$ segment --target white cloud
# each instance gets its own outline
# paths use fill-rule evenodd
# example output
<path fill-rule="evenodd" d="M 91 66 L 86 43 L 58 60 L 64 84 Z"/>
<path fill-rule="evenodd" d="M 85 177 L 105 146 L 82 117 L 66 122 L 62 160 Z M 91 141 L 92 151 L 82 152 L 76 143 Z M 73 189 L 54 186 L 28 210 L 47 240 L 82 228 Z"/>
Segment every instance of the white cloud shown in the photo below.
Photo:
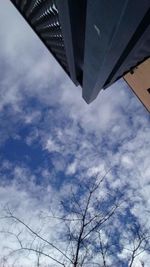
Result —
<path fill-rule="evenodd" d="M 49 138 L 46 143 L 45 148 L 47 150 L 50 152 L 59 152 L 60 150 L 59 146 L 55 143 L 55 141 L 50 138 Z"/>
<path fill-rule="evenodd" d="M 67 175 L 74 175 L 76 173 L 77 165 L 77 161 L 76 161 L 72 162 L 72 163 L 68 165 L 66 172 Z"/>

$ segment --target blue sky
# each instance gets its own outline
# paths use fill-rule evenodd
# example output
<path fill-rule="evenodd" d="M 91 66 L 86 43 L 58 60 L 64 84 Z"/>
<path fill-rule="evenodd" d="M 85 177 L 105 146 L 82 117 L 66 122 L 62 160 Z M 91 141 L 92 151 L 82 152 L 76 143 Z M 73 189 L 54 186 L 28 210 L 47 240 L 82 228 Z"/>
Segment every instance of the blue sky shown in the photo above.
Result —
<path fill-rule="evenodd" d="M 130 216 L 134 223 L 135 218 L 143 225 L 149 228 L 150 224 L 149 214 L 150 208 L 150 134 L 150 118 L 148 113 L 123 80 L 118 81 L 105 91 L 101 92 L 96 100 L 88 106 L 82 98 L 81 88 L 75 87 L 38 38 L 8 0 L 2 0 L 0 12 L 0 127 L 0 205 L 2 209 L 7 202 L 12 204 L 19 216 L 29 218 L 34 215 L 34 224 L 38 226 L 37 214 L 41 211 L 48 211 L 49 202 L 53 202 L 55 207 L 60 198 L 69 194 L 70 186 L 76 180 L 80 180 L 92 177 L 98 173 L 103 174 L 110 168 L 112 168 L 103 189 L 104 196 L 108 189 L 118 193 L 122 192 L 129 201 L 127 206 L 128 212 L 120 220 L 115 222 L 120 228 L 125 226 L 125 222 Z M 150 258 L 147 253 L 143 253 L 141 257 L 145 262 L 145 266 L 149 266 Z M 119 255 L 120 259 L 126 257 L 126 251 L 121 251 Z M 140 258 L 134 265 L 139 266 Z M 5 242 L 1 241 L 1 246 L 4 248 Z M 1 257 L 6 251 L 2 248 Z"/>

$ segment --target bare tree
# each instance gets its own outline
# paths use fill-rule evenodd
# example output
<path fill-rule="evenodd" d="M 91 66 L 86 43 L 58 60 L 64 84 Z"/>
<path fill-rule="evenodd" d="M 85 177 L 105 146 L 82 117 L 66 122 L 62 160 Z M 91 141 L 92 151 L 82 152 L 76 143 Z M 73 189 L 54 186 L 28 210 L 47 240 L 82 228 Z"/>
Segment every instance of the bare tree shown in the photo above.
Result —
<path fill-rule="evenodd" d="M 110 255 L 113 257 L 118 244 L 113 243 L 113 239 L 111 233 L 109 236 L 107 230 L 112 227 L 114 216 L 117 216 L 117 211 L 119 211 L 124 200 L 108 190 L 106 191 L 103 197 L 103 186 L 107 173 L 102 177 L 97 176 L 80 182 L 76 187 L 76 191 L 74 191 L 74 187 L 71 188 L 69 197 L 64 196 L 60 204 L 58 215 L 55 211 L 45 217 L 50 221 L 58 221 L 62 229 L 57 236 L 56 242 L 44 236 L 41 230 L 34 229 L 29 223 L 19 217 L 8 206 L 5 210 L 5 214 L 4 219 L 11 221 L 14 225 L 14 231 L 6 231 L 8 235 L 14 236 L 18 248 L 13 248 L 9 253 L 9 257 L 17 253 L 25 253 L 28 257 L 31 253 L 37 255 L 37 267 L 40 267 L 40 259 L 45 258 L 49 259 L 51 264 L 50 266 L 79 267 L 89 266 L 106 267 L 110 267 L 108 259 L 109 259 Z M 135 258 L 148 248 L 149 244 L 148 242 L 149 236 L 145 235 L 145 231 L 141 232 L 140 228 L 137 228 L 133 240 L 134 245 L 127 263 L 128 267 L 132 267 Z M 106 239 L 101 237 L 106 233 Z M 57 224 L 56 232 L 60 229 Z M 28 235 L 28 240 L 24 237 Z"/>
<path fill-rule="evenodd" d="M 82 196 L 80 201 L 78 196 L 72 192 L 72 196 L 68 202 L 66 201 L 62 202 L 63 209 L 65 210 L 65 217 L 62 219 L 65 220 L 68 231 L 68 237 L 70 242 L 68 249 L 70 249 L 71 256 L 74 267 L 80 266 L 84 266 L 91 265 L 89 266 L 99 265 L 99 263 L 94 261 L 95 249 L 97 245 L 98 237 L 99 237 L 97 233 L 102 227 L 115 213 L 120 204 L 118 200 L 113 198 L 113 202 L 109 205 L 103 206 L 105 201 L 101 198 L 100 193 L 101 184 L 104 180 L 105 176 L 100 179 L 94 179 L 85 184 L 85 188 L 86 192 L 84 199 L 83 200 Z"/>
<path fill-rule="evenodd" d="M 140 227 L 142 226 L 138 223 L 133 223 L 132 227 L 130 227 L 130 233 L 132 234 L 131 245 L 130 243 L 131 248 L 129 249 L 130 253 L 128 265 L 128 267 L 132 267 L 136 258 L 145 251 L 150 251 L 150 234 L 145 228 L 144 230 L 144 226 Z M 144 262 L 142 260 L 141 262 L 141 266 L 144 266 Z"/>

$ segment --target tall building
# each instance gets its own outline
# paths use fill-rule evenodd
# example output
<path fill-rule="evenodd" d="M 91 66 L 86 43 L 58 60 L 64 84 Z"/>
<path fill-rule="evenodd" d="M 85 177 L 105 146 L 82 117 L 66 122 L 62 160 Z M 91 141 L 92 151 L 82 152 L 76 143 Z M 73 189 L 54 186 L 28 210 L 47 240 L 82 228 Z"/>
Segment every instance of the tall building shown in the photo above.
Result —
<path fill-rule="evenodd" d="M 139 65 L 141 71 L 141 64 L 150 57 L 150 0 L 108 0 L 110 1 L 102 0 L 10 0 L 16 7 L 27 21 L 59 63 L 75 84 L 81 86 L 83 97 L 88 104 L 95 99 L 101 89 L 105 89 L 121 77 L 124 77 L 139 98 L 141 94 L 135 90 L 142 90 L 142 80 L 140 89 L 135 86 L 139 81 L 139 72 L 136 67 Z M 150 95 L 149 91 L 150 85 L 150 80 L 144 87 L 148 100 L 145 104 L 143 97 L 141 100 L 150 112 Z M 137 82 L 131 82 L 130 73 L 132 76 Z M 147 80 L 150 75 L 146 75 Z M 145 75 L 142 79 L 145 79 Z"/>

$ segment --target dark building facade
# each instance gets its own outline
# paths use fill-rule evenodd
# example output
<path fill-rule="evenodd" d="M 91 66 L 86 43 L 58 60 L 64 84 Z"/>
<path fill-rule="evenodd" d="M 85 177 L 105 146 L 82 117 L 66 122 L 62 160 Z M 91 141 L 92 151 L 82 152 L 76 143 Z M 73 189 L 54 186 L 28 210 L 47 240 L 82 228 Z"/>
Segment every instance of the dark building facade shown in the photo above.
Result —
<path fill-rule="evenodd" d="M 100 90 L 106 88 L 118 79 L 123 76 L 145 60 L 150 57 L 150 0 L 108 0 L 110 1 L 102 0 L 10 0 L 16 7 L 27 21 L 59 63 L 75 84 L 82 87 L 83 97 L 87 103 L 92 102 L 97 96 Z"/>

